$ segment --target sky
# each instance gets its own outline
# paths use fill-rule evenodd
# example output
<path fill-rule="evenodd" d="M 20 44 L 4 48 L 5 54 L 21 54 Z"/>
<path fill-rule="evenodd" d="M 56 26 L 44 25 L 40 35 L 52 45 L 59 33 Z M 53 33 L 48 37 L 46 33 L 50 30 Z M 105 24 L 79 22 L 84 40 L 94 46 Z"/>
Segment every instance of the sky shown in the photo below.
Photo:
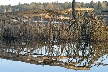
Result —
<path fill-rule="evenodd" d="M 7 5 L 11 4 L 12 5 L 16 5 L 20 2 L 21 3 L 25 3 L 38 2 L 57 2 L 55 1 L 62 2 L 67 2 L 65 1 L 71 2 L 73 0 L 0 0 L 0 5 Z M 75 0 L 78 2 L 86 2 L 84 3 L 89 2 L 92 0 Z M 99 1 L 104 1 L 102 0 L 93 0 L 94 2 Z"/>
<path fill-rule="evenodd" d="M 71 69 L 67 69 L 63 67 L 57 66 L 52 66 L 44 65 L 46 66 L 31 64 L 19 61 L 13 61 L 4 59 L 0 59 L 0 72 L 108 72 L 108 66 L 97 66 L 99 67 L 95 66 L 93 67 L 89 70 L 76 70 L 78 71 Z"/>

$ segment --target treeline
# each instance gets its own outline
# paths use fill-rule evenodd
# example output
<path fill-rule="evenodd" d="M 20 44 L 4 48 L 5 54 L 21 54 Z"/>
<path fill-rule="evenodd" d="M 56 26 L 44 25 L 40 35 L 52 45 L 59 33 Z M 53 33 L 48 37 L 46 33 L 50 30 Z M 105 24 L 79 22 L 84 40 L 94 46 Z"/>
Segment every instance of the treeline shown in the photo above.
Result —
<path fill-rule="evenodd" d="M 19 3 L 19 4 L 14 6 L 8 5 L 1 5 L 0 8 L 0 12 L 9 12 L 13 11 L 11 12 L 18 11 L 30 10 L 39 9 L 46 9 L 55 10 L 59 10 L 71 8 L 72 4 L 71 6 L 71 2 L 67 2 L 61 3 L 57 2 L 47 3 L 49 2 L 43 3 L 39 3 L 33 2 L 29 4 L 25 3 L 23 4 Z M 95 9 L 95 12 L 101 12 L 103 10 L 107 10 L 108 8 L 108 2 L 107 1 L 99 2 L 101 1 L 95 2 L 91 1 L 90 3 L 78 2 L 76 2 L 76 7 L 80 7 L 93 8 Z"/>

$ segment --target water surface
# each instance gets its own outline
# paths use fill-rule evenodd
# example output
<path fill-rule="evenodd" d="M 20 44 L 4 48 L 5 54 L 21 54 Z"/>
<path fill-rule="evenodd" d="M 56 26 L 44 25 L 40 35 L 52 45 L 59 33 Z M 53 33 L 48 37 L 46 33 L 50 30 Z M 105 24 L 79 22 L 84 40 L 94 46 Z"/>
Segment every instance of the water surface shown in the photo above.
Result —
<path fill-rule="evenodd" d="M 107 43 L 94 43 L 86 45 L 84 44 L 86 43 L 61 43 L 57 44 L 56 42 L 52 43 L 40 43 L 40 44 L 36 42 L 15 42 L 14 44 L 14 42 L 10 44 L 1 43 L 0 52 L 0 71 L 3 72 L 37 72 L 61 72 L 59 71 L 66 72 L 100 72 L 107 72 L 108 68 L 108 53 L 107 49 L 108 45 Z"/>

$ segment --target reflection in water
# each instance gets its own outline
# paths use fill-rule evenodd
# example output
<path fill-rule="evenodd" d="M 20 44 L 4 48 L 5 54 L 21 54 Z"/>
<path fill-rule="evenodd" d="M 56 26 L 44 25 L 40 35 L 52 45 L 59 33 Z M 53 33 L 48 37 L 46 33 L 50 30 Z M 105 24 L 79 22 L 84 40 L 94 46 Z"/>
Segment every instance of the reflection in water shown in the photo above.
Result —
<path fill-rule="evenodd" d="M 10 43 L 8 43 L 1 41 L 0 50 L 0 57 L 4 59 L 7 59 L 15 61 L 20 61 L 32 64 L 41 65 L 59 66 L 69 69 L 82 70 L 90 70 L 90 68 L 94 66 L 98 66 L 100 65 L 104 66 L 108 65 L 108 64 L 102 62 L 108 57 L 108 53 L 107 49 L 108 45 L 107 43 L 89 43 L 87 46 L 85 42 L 77 43 L 75 42 L 71 43 L 73 42 L 66 43 L 68 42 L 63 42 L 59 43 L 55 41 L 51 41 L 46 43 L 47 42 L 39 42 L 39 43 L 35 41 L 13 41 Z"/>

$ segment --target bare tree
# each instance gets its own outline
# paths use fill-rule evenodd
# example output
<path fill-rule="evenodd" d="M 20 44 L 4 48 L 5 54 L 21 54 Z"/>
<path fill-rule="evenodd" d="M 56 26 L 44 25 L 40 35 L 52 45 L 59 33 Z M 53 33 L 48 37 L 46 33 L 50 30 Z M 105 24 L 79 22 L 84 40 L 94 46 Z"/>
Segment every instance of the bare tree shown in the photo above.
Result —
<path fill-rule="evenodd" d="M 76 19 L 75 12 L 75 0 L 73 0 L 72 3 L 72 18 L 75 19 Z M 75 24 L 76 21 L 75 21 L 69 26 L 69 30 L 70 28 L 73 24 Z"/>
<path fill-rule="evenodd" d="M 76 18 L 75 15 L 75 0 L 73 0 L 72 3 L 72 15 L 74 19 Z"/>

